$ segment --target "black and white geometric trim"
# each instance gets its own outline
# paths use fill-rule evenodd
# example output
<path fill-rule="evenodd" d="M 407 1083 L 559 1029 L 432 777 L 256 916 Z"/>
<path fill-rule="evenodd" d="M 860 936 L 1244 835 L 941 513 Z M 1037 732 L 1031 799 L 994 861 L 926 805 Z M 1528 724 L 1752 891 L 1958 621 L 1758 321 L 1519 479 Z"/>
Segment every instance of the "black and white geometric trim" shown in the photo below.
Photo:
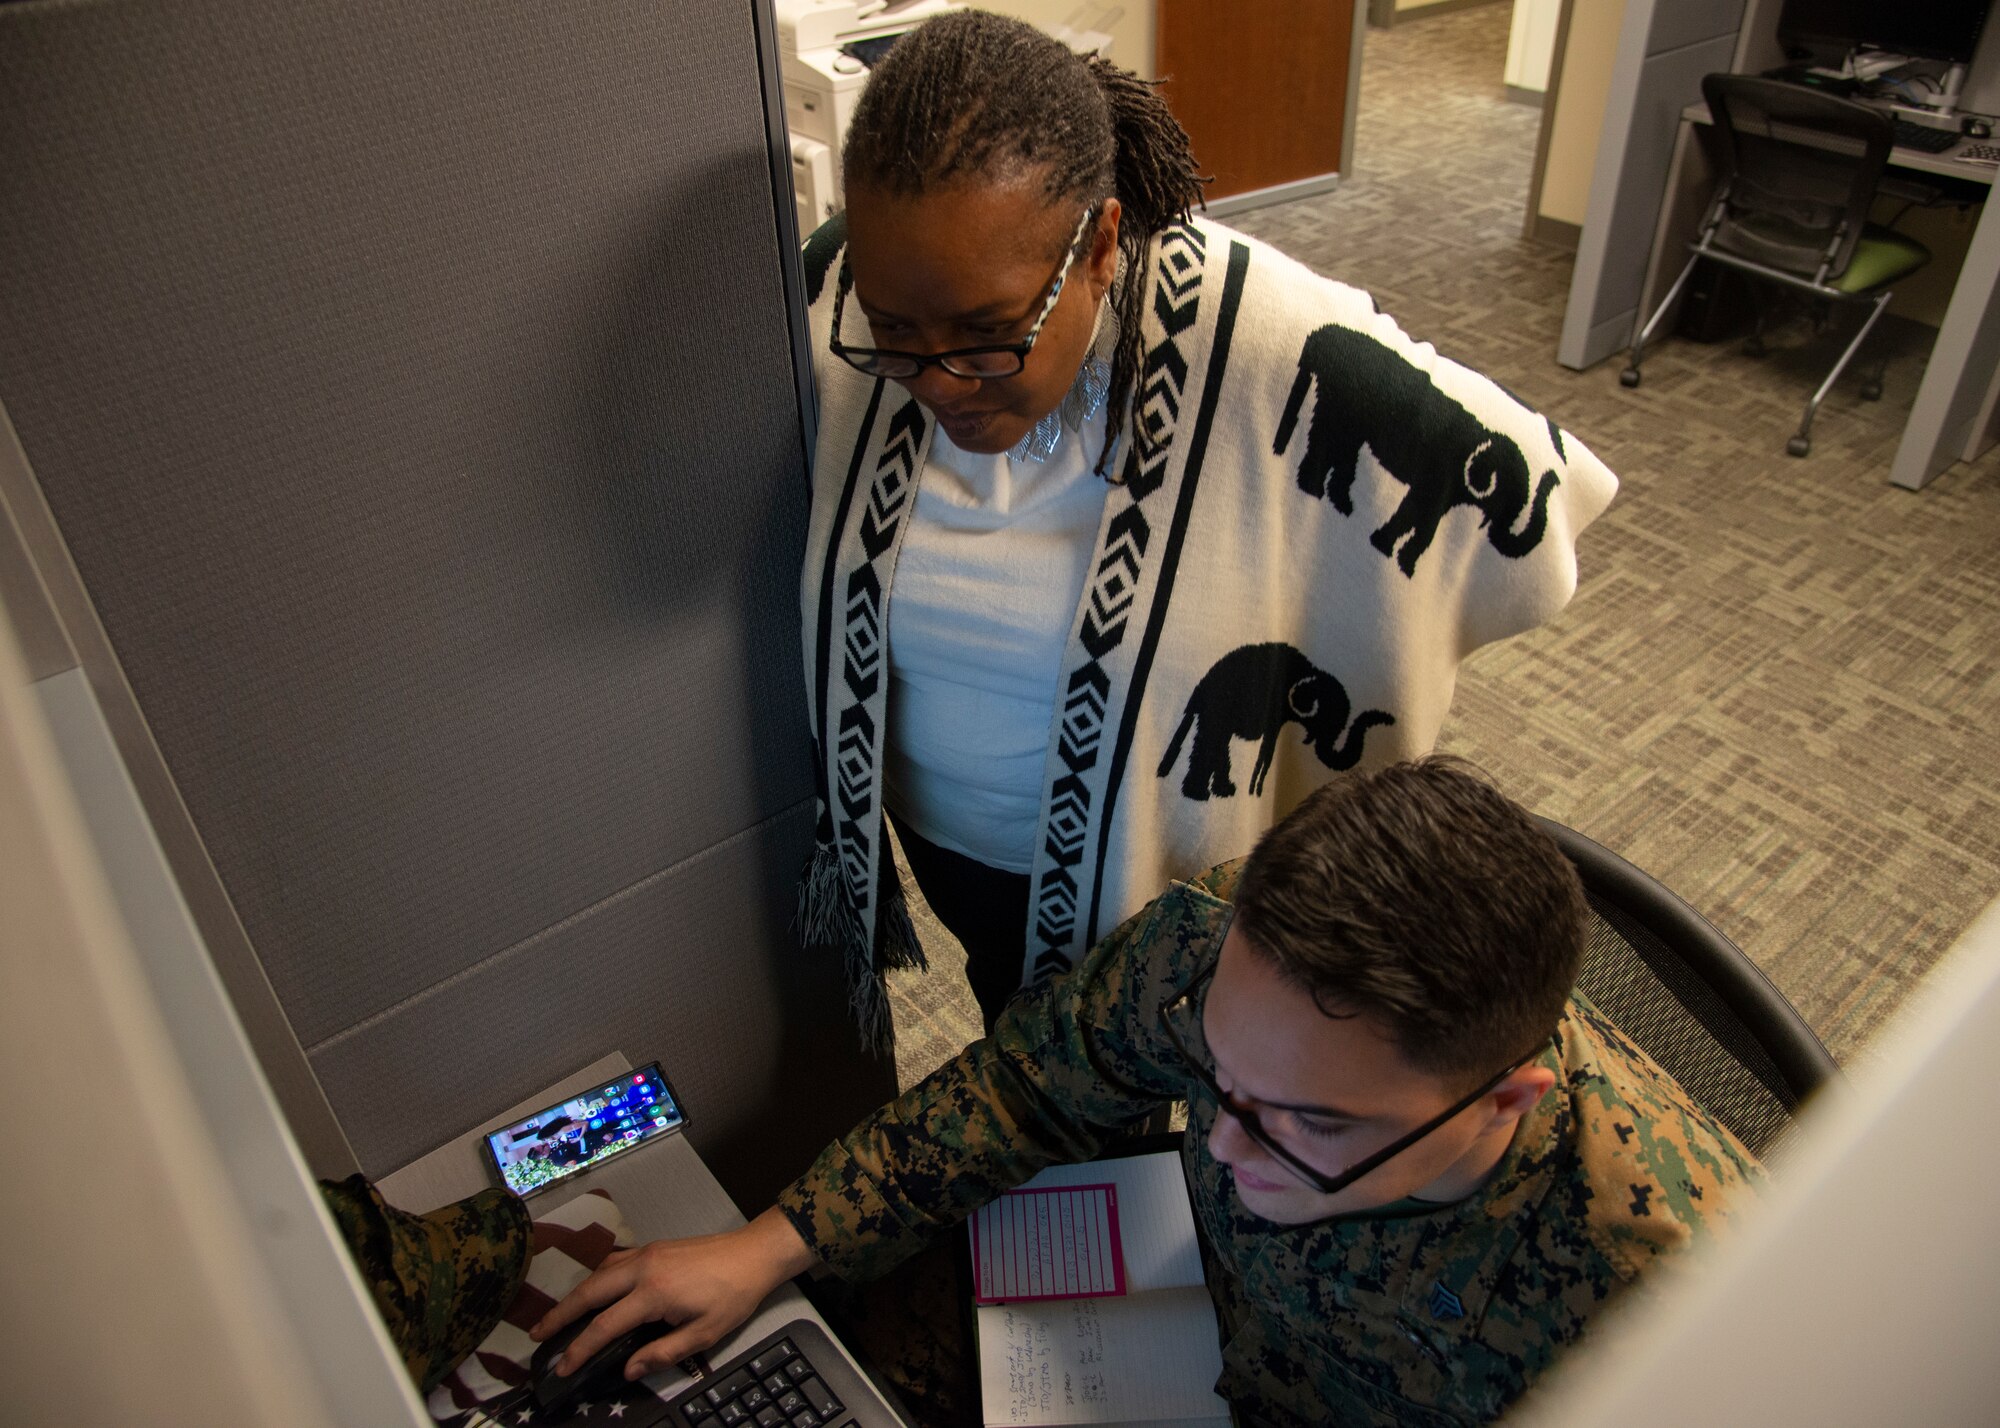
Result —
<path fill-rule="evenodd" d="M 1195 325 L 1206 258 L 1206 240 L 1191 224 L 1168 228 L 1157 242 L 1151 312 L 1162 336 L 1146 353 L 1138 387 L 1132 443 L 1128 449 L 1122 482 L 1109 499 L 1128 503 L 1112 519 L 1086 598 L 1080 637 L 1086 657 L 1064 681 L 1057 749 L 1061 769 L 1051 787 L 1044 847 L 1050 861 L 1035 887 L 1027 981 L 1033 984 L 1070 967 L 1081 893 L 1078 875 L 1089 841 L 1093 796 L 1092 774 L 1102 750 L 1114 685 L 1102 662 L 1125 642 L 1154 527 L 1143 504 L 1164 483 L 1185 393 L 1190 357 L 1183 340 Z"/>
<path fill-rule="evenodd" d="M 1188 373 L 1188 356 L 1181 339 L 1195 324 L 1206 257 L 1205 238 L 1190 225 L 1176 225 L 1161 236 L 1151 314 L 1163 330 L 1161 341 L 1147 352 L 1140 386 L 1134 443 L 1128 458 L 1124 480 L 1136 503 L 1152 493 L 1165 479 L 1175 428 L 1181 414 Z"/>
<path fill-rule="evenodd" d="M 894 546 L 898 527 L 915 489 L 918 455 L 924 442 L 927 421 L 919 404 L 912 398 L 893 415 L 859 521 L 858 534 L 865 556 L 848 577 L 841 614 L 843 653 L 842 681 L 848 700 L 829 723 L 834 745 L 833 826 L 844 882 L 863 929 L 873 929 L 875 884 L 874 831 L 879 821 L 873 804 L 881 751 L 879 714 L 884 667 L 883 587 L 876 564 Z"/>

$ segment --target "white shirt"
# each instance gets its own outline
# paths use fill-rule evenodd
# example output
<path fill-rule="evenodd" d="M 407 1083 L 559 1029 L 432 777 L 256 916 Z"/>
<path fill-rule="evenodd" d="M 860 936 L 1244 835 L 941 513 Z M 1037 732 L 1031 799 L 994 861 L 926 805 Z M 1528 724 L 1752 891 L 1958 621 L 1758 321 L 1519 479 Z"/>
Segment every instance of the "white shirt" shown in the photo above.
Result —
<path fill-rule="evenodd" d="M 961 451 L 940 431 L 935 435 L 896 568 L 889 618 L 889 686 L 884 798 L 892 810 L 930 841 L 996 868 L 1025 874 L 1032 868 L 1047 754 L 1063 658 L 1077 616 L 1109 484 L 1093 470 L 1107 434 L 1102 409 L 1041 463 Z"/>

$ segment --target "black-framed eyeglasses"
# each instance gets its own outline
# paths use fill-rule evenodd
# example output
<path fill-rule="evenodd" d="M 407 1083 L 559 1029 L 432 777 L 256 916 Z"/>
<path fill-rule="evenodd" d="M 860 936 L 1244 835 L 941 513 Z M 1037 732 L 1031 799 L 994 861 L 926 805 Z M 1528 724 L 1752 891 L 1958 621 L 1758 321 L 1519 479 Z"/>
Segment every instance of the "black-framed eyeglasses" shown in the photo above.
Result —
<path fill-rule="evenodd" d="M 833 353 L 864 374 L 898 380 L 913 377 L 932 364 L 957 377 L 982 380 L 1004 378 L 1020 373 L 1042 329 L 1056 305 L 1097 210 L 1095 204 L 1084 211 L 1061 264 L 1050 283 L 1040 313 L 1025 336 L 1013 342 L 956 349 L 936 354 L 921 354 L 885 349 L 850 347 L 839 341 L 845 298 L 852 286 L 851 272 L 843 259 L 836 293 L 830 347 Z"/>
<path fill-rule="evenodd" d="M 1224 1090 L 1215 1076 L 1200 1026 L 1202 1000 L 1200 994 L 1216 973 L 1217 960 L 1212 956 L 1205 967 L 1159 1010 L 1160 1027 L 1193 1075 L 1250 1137 L 1321 1194 L 1332 1195 L 1352 1185 L 1460 1114 L 1543 1050 L 1547 1042 L 1538 1045 L 1435 1116 L 1336 1175 L 1329 1176 L 1300 1159 L 1263 1126 L 1254 1105 Z M 1189 1044 L 1190 1035 L 1200 1040 L 1200 1052 Z"/>

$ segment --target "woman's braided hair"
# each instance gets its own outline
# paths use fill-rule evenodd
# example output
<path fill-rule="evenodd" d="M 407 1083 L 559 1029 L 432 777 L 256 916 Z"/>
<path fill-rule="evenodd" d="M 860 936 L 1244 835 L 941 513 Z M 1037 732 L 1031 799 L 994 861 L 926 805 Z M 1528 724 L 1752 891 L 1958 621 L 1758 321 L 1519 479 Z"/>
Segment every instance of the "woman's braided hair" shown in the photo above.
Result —
<path fill-rule="evenodd" d="M 1100 57 L 1080 58 L 1059 42 L 1024 22 L 973 9 L 939 15 L 904 36 L 873 71 L 854 114 L 843 152 L 844 183 L 900 195 L 915 195 L 959 178 L 1005 179 L 1041 175 L 1047 200 L 1094 204 L 1114 195 L 1122 205 L 1119 243 L 1127 276 L 1116 295 L 1119 330 L 1107 395 L 1114 431 L 1130 405 L 1141 359 L 1145 250 L 1154 237 L 1201 202 L 1203 186 L 1184 131 L 1152 84 Z M 1113 449 L 1107 441 L 1098 474 Z"/>

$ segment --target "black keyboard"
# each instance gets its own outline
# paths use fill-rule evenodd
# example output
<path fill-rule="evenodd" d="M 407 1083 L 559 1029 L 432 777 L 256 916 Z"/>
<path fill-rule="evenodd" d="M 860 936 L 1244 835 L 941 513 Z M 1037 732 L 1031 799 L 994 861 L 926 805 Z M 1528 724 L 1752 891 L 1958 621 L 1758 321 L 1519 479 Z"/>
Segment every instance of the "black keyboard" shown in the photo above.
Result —
<path fill-rule="evenodd" d="M 1960 142 L 1960 136 L 1956 131 L 1919 124 L 1910 120 L 1898 118 L 1893 120 L 1895 145 L 1902 147 L 1914 148 L 1931 153 L 1940 153 L 1953 148 Z"/>
<path fill-rule="evenodd" d="M 672 1400 L 663 1428 L 830 1428 L 902 1428 L 901 1420 L 862 1377 L 816 1323 L 799 1318 L 726 1363 L 711 1367 L 707 1377 Z"/>

